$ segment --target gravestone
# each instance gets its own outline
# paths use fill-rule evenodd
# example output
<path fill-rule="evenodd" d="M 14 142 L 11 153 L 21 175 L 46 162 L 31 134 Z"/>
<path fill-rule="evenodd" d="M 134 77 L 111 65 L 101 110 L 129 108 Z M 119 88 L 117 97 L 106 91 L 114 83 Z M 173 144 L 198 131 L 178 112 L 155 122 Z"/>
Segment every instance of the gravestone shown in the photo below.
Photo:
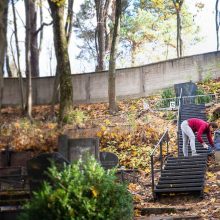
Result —
<path fill-rule="evenodd" d="M 68 164 L 70 163 L 58 152 L 54 152 L 52 153 L 45 153 L 41 154 L 36 157 L 32 158 L 31 160 L 27 161 L 27 171 L 30 185 L 30 189 L 31 191 L 35 191 L 39 189 L 44 181 L 49 181 L 49 178 L 47 174 L 48 168 L 51 167 L 52 162 L 59 170 L 62 170 L 65 163 Z"/>
<path fill-rule="evenodd" d="M 60 135 L 58 141 L 58 151 L 66 158 L 71 162 L 76 161 L 80 159 L 84 160 L 90 155 L 94 156 L 98 161 L 99 159 L 99 139 L 97 138 L 82 138 L 72 139 L 67 137 L 69 136 L 65 135 Z"/>
<path fill-rule="evenodd" d="M 116 167 L 118 165 L 119 161 L 118 157 L 114 153 L 106 152 L 100 152 L 100 162 L 102 166 L 106 169 L 110 169 Z"/>
<path fill-rule="evenodd" d="M 215 154 L 215 159 L 218 164 L 220 164 L 220 130 L 216 130 L 218 131 L 215 131 L 214 138 Z"/>
<path fill-rule="evenodd" d="M 197 85 L 195 83 L 191 82 L 185 82 L 187 83 L 174 84 L 174 86 L 176 97 L 179 97 L 180 96 L 181 88 L 182 90 L 182 96 L 195 96 L 196 94 L 197 89 Z"/>

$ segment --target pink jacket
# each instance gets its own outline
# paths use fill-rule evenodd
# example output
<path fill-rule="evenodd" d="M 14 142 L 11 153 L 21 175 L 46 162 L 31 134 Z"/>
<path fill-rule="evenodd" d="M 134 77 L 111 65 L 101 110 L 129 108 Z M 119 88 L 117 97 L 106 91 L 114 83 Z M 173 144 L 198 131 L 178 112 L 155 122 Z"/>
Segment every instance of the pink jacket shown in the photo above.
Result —
<path fill-rule="evenodd" d="M 213 142 L 211 133 L 209 125 L 210 124 L 200 119 L 196 118 L 191 118 L 186 121 L 188 121 L 188 125 L 190 126 L 194 133 L 197 132 L 197 139 L 200 143 L 204 143 L 203 139 L 202 138 L 202 134 L 206 134 L 207 136 L 207 138 L 211 146 L 214 147 L 214 143 Z"/>

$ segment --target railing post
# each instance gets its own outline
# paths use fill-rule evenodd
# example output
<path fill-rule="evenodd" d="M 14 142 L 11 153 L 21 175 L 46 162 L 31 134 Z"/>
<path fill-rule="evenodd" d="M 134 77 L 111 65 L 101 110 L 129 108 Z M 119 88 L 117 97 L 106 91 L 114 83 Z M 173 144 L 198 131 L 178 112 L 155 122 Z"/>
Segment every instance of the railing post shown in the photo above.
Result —
<path fill-rule="evenodd" d="M 169 140 L 168 129 L 167 131 L 166 138 L 167 152 L 167 156 L 169 153 L 169 143 L 168 145 Z"/>
<path fill-rule="evenodd" d="M 154 164 L 152 163 L 154 163 L 153 159 L 153 155 L 151 155 L 151 172 L 152 186 L 152 193 L 154 197 Z"/>
<path fill-rule="evenodd" d="M 160 142 L 160 162 L 161 160 L 160 168 L 161 173 L 162 171 L 163 164 L 162 151 L 162 142 Z"/>

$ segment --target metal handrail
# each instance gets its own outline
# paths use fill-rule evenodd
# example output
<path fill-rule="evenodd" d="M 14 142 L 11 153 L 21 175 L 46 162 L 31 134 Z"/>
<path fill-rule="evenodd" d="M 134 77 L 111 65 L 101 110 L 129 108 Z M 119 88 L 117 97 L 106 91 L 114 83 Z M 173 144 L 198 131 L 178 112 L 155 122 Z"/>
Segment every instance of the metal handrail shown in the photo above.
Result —
<path fill-rule="evenodd" d="M 183 102 L 182 91 L 182 87 L 180 91 L 179 102 L 178 110 L 177 123 L 177 136 L 178 150 L 178 158 L 180 153 L 179 150 L 179 138 L 180 130 L 181 116 L 181 108 L 183 103 L 182 100 Z"/>
<path fill-rule="evenodd" d="M 155 182 L 154 173 L 154 155 L 157 149 L 159 148 L 160 150 L 160 172 L 162 172 L 163 166 L 163 161 L 162 146 L 165 140 L 166 144 L 167 152 L 166 156 L 167 156 L 169 152 L 169 148 L 168 141 L 169 143 L 168 129 L 166 129 L 166 130 L 162 136 L 159 141 L 155 146 L 150 156 L 151 160 L 151 171 L 152 187 L 152 194 L 154 195 Z"/>
<path fill-rule="evenodd" d="M 216 103 L 218 102 L 218 97 L 216 93 L 210 93 L 208 94 L 200 95 L 186 96 L 182 96 L 182 104 L 187 104 L 192 103 L 203 104 L 207 103 L 206 101 L 202 100 L 199 101 L 200 98 L 207 97 L 213 102 Z M 177 108 L 179 104 L 179 102 L 180 96 L 176 97 L 168 98 L 157 100 L 157 102 L 153 105 L 156 106 L 159 104 L 157 103 L 167 103 L 167 106 L 163 107 L 155 107 L 156 109 L 165 110 L 170 109 L 170 107 L 169 105 L 171 101 L 175 102 Z"/>

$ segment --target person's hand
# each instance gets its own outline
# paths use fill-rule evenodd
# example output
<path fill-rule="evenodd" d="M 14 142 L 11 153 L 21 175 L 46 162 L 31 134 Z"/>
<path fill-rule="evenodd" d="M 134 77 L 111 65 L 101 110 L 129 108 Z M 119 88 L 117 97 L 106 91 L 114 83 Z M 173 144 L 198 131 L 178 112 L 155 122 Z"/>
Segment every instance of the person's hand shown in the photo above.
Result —
<path fill-rule="evenodd" d="M 210 147 L 205 143 L 202 144 L 205 149 L 208 149 Z"/>

